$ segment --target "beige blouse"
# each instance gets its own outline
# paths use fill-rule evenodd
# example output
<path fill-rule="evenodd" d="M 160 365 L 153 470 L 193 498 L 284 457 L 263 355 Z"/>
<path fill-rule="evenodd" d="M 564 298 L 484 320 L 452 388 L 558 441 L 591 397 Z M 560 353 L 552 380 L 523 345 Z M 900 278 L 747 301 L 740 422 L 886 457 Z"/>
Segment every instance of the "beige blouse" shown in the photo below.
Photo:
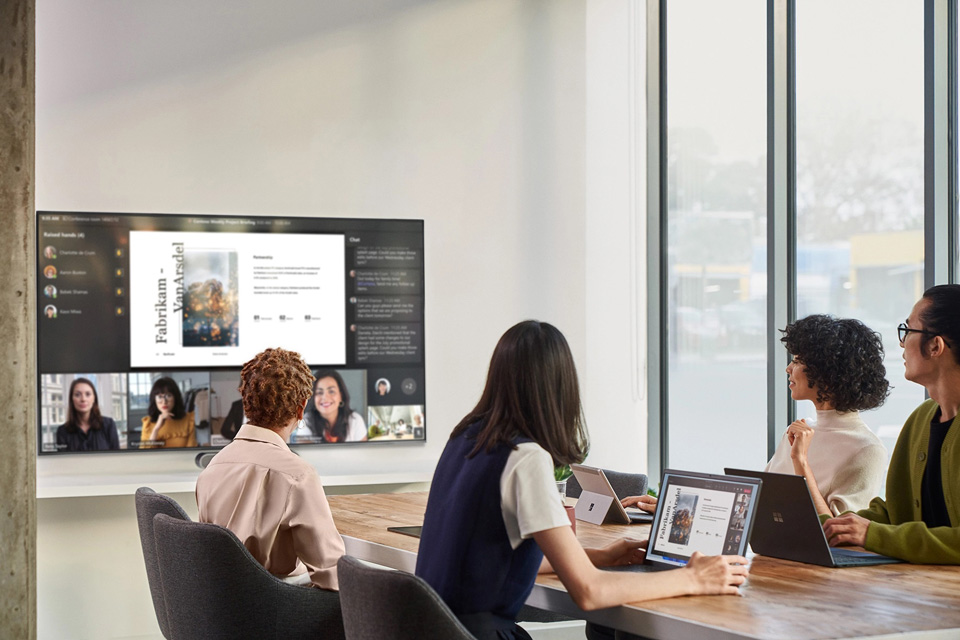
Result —
<path fill-rule="evenodd" d="M 342 538 L 337 530 L 317 470 L 291 451 L 277 432 L 249 424 L 241 427 L 233 442 L 220 451 L 198 477 L 196 491 L 200 520 L 229 528 L 265 568 L 278 577 L 295 576 L 307 572 L 314 586 L 332 590 L 338 590 L 336 563 L 345 552 Z"/>

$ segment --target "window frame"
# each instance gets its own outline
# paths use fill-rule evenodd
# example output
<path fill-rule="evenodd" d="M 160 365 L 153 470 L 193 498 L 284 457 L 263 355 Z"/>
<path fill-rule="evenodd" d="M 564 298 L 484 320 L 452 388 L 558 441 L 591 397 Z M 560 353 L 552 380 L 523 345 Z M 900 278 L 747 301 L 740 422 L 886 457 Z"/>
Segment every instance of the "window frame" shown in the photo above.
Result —
<path fill-rule="evenodd" d="M 766 0 L 767 79 L 767 452 L 771 456 L 783 431 L 796 414 L 796 406 L 781 378 L 788 359 L 775 330 L 796 319 L 797 296 L 796 219 L 796 0 Z M 667 274 L 667 99 L 667 0 L 647 2 L 647 124 L 646 150 L 647 161 L 647 319 L 648 475 L 657 478 L 669 465 L 669 368 Z M 958 164 L 958 57 L 958 0 L 924 0 L 924 287 L 940 283 L 956 283 L 958 268 Z"/>

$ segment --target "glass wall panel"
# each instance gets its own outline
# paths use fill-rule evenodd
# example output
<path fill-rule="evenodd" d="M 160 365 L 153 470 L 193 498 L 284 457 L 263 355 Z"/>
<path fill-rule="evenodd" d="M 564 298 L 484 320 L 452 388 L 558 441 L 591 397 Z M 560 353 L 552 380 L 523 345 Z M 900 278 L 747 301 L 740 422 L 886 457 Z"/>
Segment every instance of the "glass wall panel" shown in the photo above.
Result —
<path fill-rule="evenodd" d="M 763 0 L 671 0 L 667 5 L 667 190 L 668 382 L 669 466 L 720 473 L 725 465 L 758 468 L 766 461 L 766 258 L 765 254 L 766 140 L 766 9 Z"/>
<path fill-rule="evenodd" d="M 923 291 L 923 168 L 923 0 L 806 0 L 797 3 L 796 33 L 797 169 L 797 317 L 819 312 L 858 318 L 883 335 L 887 376 L 894 389 L 884 406 L 862 416 L 891 452 L 904 419 L 924 397 L 923 388 L 903 379 L 903 361 L 896 330 Z M 815 417 L 812 402 L 798 402 L 797 417 Z"/>

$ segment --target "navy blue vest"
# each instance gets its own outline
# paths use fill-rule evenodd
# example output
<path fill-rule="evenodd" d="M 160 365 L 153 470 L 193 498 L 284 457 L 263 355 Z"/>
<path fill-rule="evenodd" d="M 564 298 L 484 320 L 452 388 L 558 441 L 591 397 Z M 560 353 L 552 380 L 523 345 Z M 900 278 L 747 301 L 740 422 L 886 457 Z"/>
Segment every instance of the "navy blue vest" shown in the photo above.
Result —
<path fill-rule="evenodd" d="M 481 451 L 472 458 L 466 458 L 475 445 L 480 425 L 474 424 L 459 437 L 449 440 L 440 459 L 432 481 L 418 553 L 416 574 L 428 582 L 457 615 L 491 612 L 506 619 L 514 619 L 533 587 L 543 555 L 534 539 L 527 539 L 515 550 L 511 548 L 501 511 L 500 479 L 512 448 L 504 445 L 488 453 Z"/>

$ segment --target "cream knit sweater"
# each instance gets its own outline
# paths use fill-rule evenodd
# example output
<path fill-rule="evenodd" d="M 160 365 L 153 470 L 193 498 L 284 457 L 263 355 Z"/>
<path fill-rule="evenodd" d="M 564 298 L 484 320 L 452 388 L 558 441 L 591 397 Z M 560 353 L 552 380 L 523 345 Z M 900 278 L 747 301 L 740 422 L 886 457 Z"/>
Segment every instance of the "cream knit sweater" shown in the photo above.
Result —
<path fill-rule="evenodd" d="M 832 410 L 818 410 L 816 423 L 809 425 L 815 430 L 807 454 L 809 467 L 813 472 L 820 491 L 834 515 L 847 511 L 864 509 L 873 497 L 879 495 L 887 464 L 887 453 L 879 438 L 865 425 L 857 411 L 842 413 Z M 779 473 L 794 474 L 795 470 L 790 456 L 791 448 L 785 432 L 774 454 L 764 471 Z"/>

